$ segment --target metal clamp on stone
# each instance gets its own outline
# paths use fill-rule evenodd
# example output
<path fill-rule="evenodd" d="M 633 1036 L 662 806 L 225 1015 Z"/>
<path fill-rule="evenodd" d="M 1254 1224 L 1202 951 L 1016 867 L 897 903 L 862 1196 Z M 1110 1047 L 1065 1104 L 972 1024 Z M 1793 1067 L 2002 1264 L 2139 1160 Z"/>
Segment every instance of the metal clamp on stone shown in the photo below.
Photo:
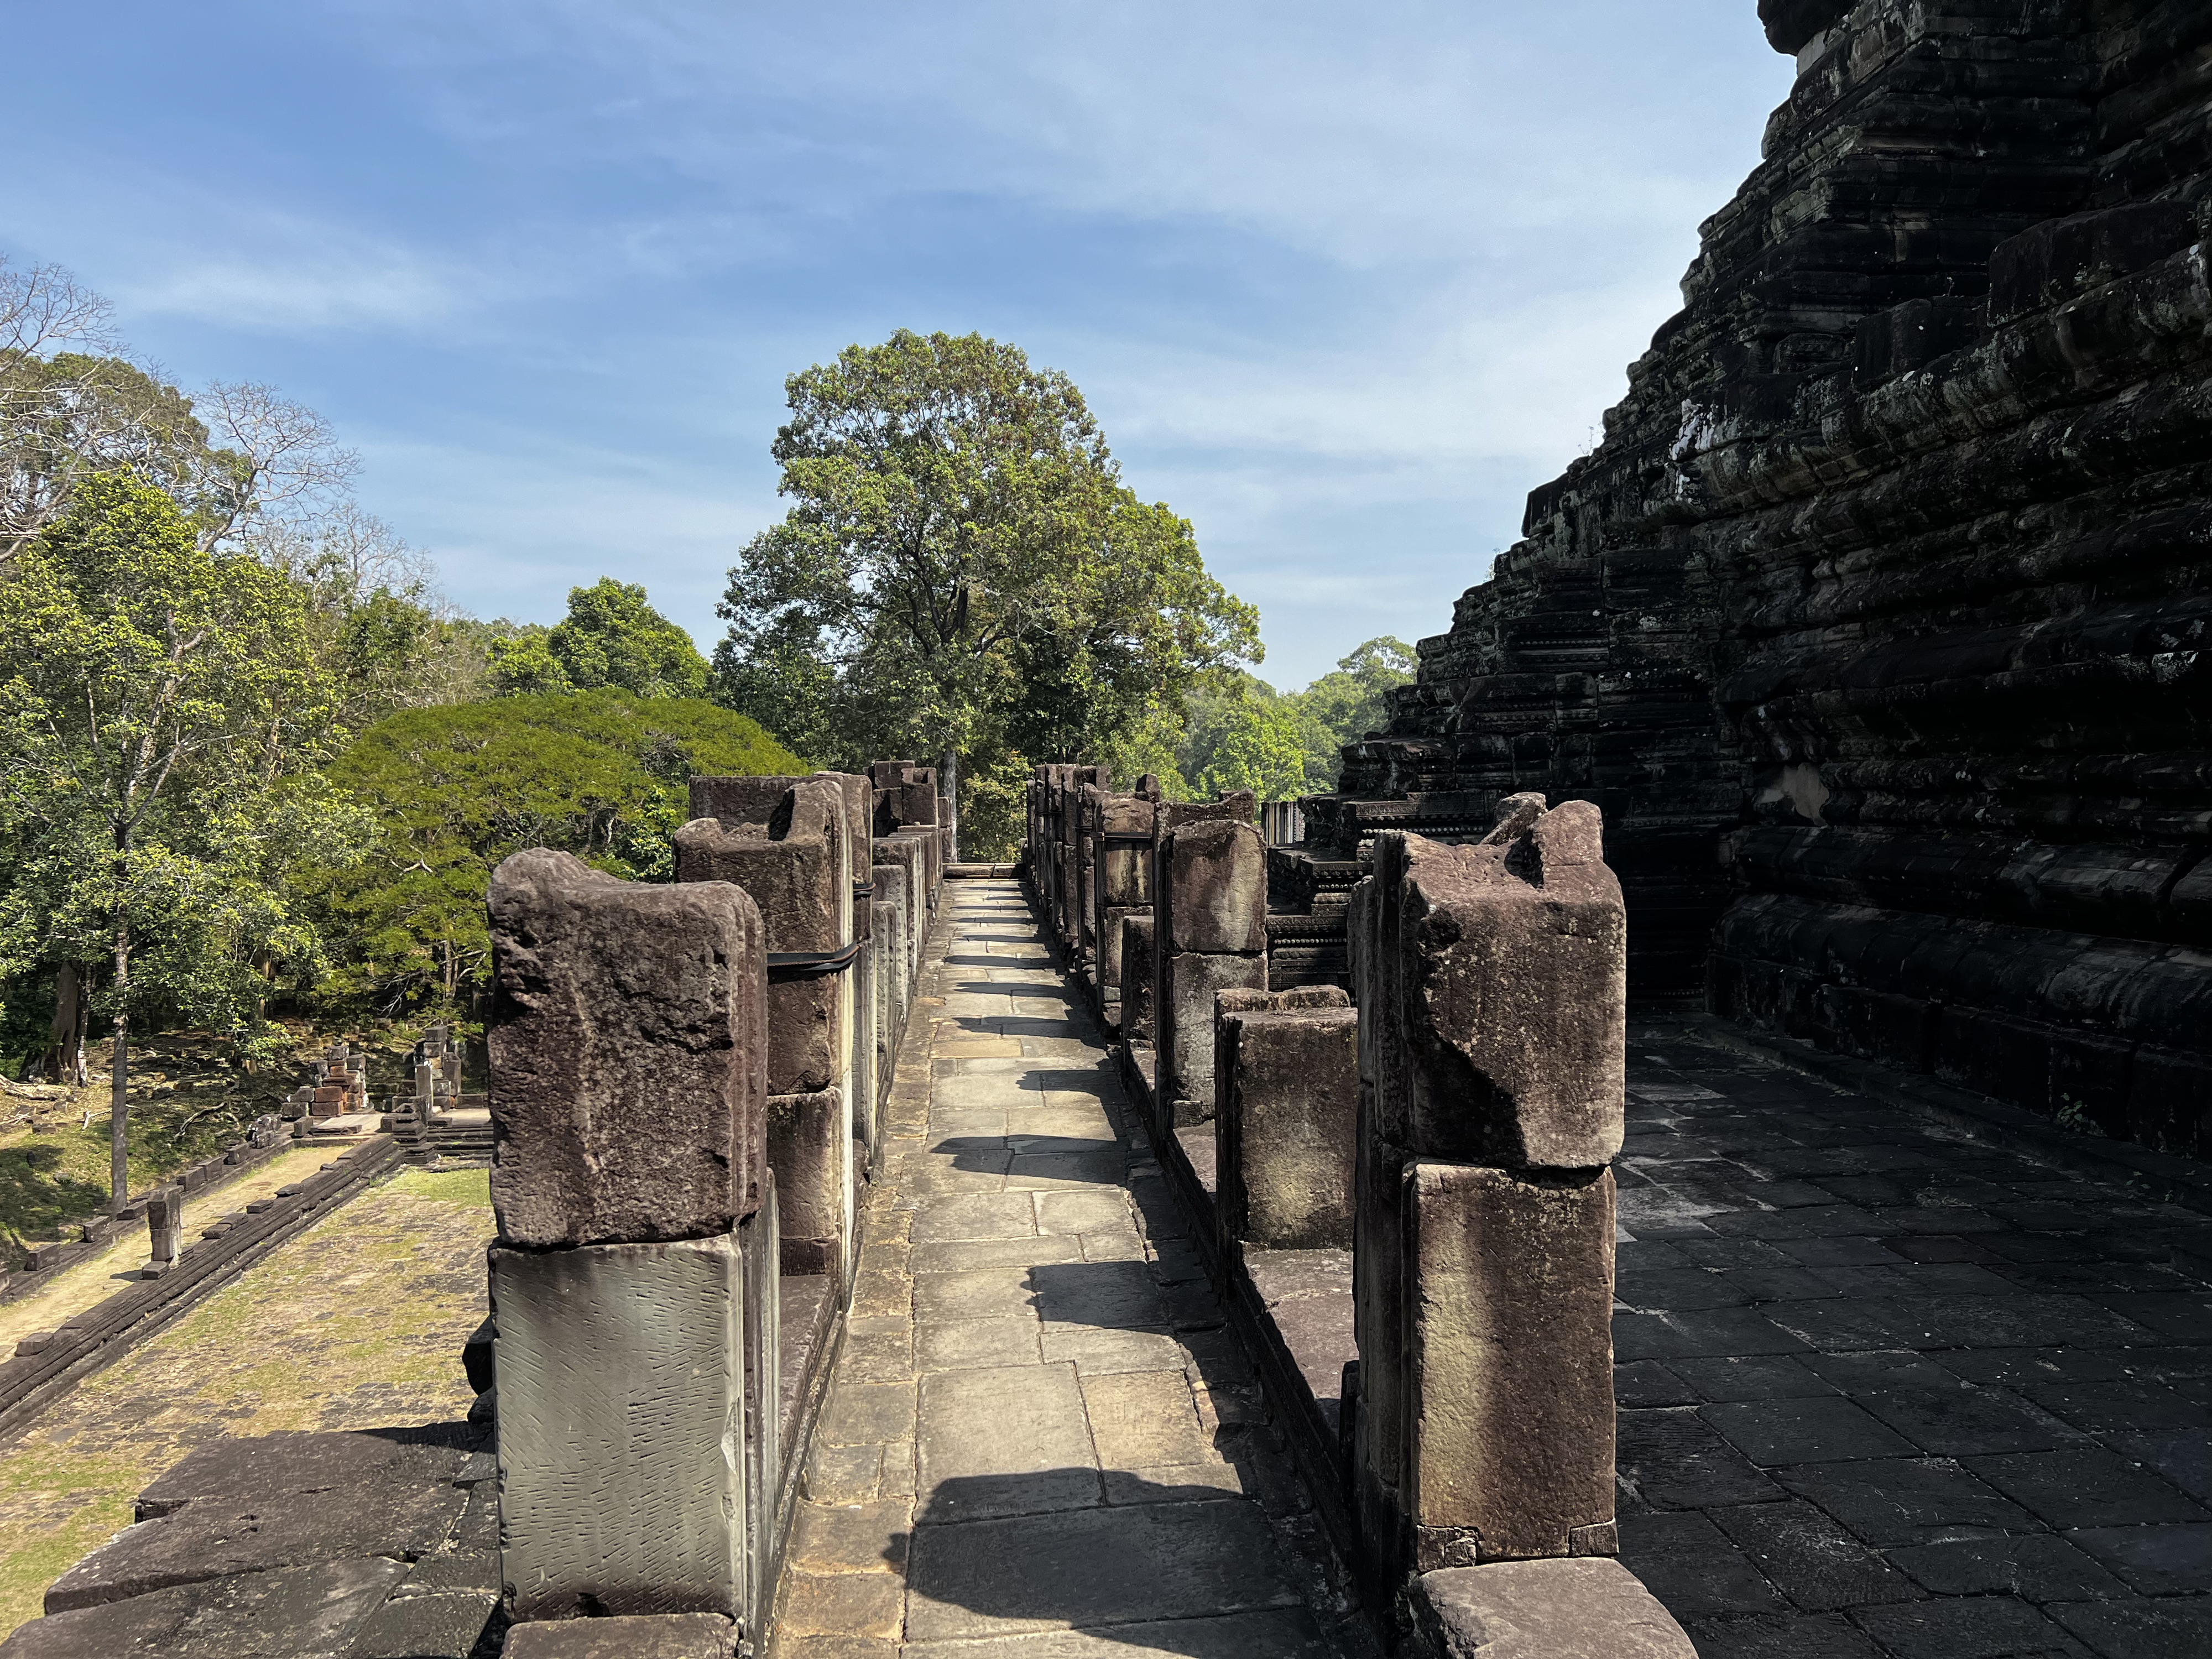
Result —
<path fill-rule="evenodd" d="M 817 979 L 848 969 L 858 960 L 867 941 L 858 940 L 836 950 L 815 951 L 769 951 L 766 956 L 769 981 L 774 983 Z M 856 890 L 872 894 L 872 888 Z"/>

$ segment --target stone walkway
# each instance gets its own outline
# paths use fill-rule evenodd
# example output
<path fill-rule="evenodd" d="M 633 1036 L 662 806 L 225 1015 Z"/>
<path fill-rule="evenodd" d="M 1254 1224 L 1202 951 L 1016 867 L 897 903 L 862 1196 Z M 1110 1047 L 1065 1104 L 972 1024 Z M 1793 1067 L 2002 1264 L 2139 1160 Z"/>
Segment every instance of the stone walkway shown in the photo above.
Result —
<path fill-rule="evenodd" d="M 1096 1025 L 1067 996 L 1024 900 L 1012 882 L 953 881 L 895 1083 L 889 1165 L 871 1192 L 857 1297 L 845 1353 L 807 1474 L 777 1652 L 785 1659 L 1109 1659 L 1147 1652 L 1209 1659 L 1331 1659 L 1366 1651 L 1328 1581 L 1307 1498 L 1259 1421 L 1257 1392 L 1117 1085 Z"/>
<path fill-rule="evenodd" d="M 2212 1652 L 2212 1298 L 2204 1282 L 2212 1218 L 1953 1133 L 1917 1115 L 1684 1039 L 1689 1027 L 1632 1023 L 1628 1139 L 1620 1160 L 1616 1344 L 1623 1558 L 1690 1631 L 1704 1659 L 1987 1659 L 2021 1654 L 2179 1659 Z"/>

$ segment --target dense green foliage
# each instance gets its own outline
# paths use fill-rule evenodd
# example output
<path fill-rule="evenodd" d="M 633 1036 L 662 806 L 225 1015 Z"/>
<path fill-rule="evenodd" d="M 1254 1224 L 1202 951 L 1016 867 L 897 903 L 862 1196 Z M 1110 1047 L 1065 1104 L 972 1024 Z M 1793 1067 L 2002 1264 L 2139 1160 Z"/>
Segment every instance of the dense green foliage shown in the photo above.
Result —
<path fill-rule="evenodd" d="M 363 732 L 329 769 L 330 782 L 366 807 L 374 832 L 366 858 L 322 872 L 316 886 L 342 961 L 327 988 L 393 1015 L 408 1009 L 441 1015 L 461 1005 L 488 968 L 483 894 L 490 869 L 512 852 L 534 846 L 558 847 L 624 878 L 668 879 L 672 873 L 671 833 L 685 818 L 687 780 L 692 773 L 802 773 L 811 769 L 746 718 L 700 700 L 643 697 L 605 688 L 588 692 L 533 696 L 398 713 Z"/>
<path fill-rule="evenodd" d="M 252 557 L 208 552 L 167 494 L 114 474 L 80 483 L 70 513 L 24 547 L 0 587 L 0 819 L 10 843 L 10 882 L 0 899 L 0 967 L 19 972 L 37 962 L 101 963 L 131 969 L 124 985 L 112 978 L 96 1005 L 111 1016 L 129 1009 L 188 1019 L 252 1044 L 270 981 L 311 983 L 321 963 L 317 942 L 295 913 L 287 883 L 296 859 L 346 835 L 345 817 L 299 785 L 330 753 L 339 688 L 313 648 L 298 589 Z"/>
<path fill-rule="evenodd" d="M 504 695 L 532 695 L 616 688 L 645 697 L 702 697 L 708 692 L 709 666 L 684 630 L 651 607 L 644 587 L 603 577 L 594 586 L 571 588 L 565 620 L 548 629 L 524 628 L 489 647 L 495 687 Z"/>
<path fill-rule="evenodd" d="M 345 838 L 346 813 L 299 781 L 326 757 L 337 704 L 337 682 L 314 652 L 299 586 L 250 556 L 211 553 L 168 494 L 120 474 L 96 474 L 76 483 L 69 510 L 21 546 L 0 585 L 0 833 L 9 843 L 9 882 L 0 896 L 0 972 L 19 978 L 45 964 L 99 964 L 106 975 L 93 1006 L 109 1018 L 114 1040 L 112 1158 L 117 1187 L 125 1182 L 128 1029 L 180 1018 L 227 1034 L 249 1054 L 265 1041 L 264 1005 L 271 981 L 313 981 L 322 965 L 316 938 L 295 915 L 289 876 L 300 856 Z"/>
<path fill-rule="evenodd" d="M 1263 799 L 1281 800 L 1332 791 L 1336 787 L 1341 748 L 1388 725 L 1387 692 L 1413 678 L 1416 661 L 1410 647 L 1386 635 L 1365 642 L 1301 692 L 1279 693 L 1249 672 L 1217 674 L 1189 696 L 1182 719 L 1158 718 L 1133 726 L 1102 754 L 1118 780 L 1156 772 L 1171 799 L 1204 799 L 1227 791 L 1251 789 Z"/>
<path fill-rule="evenodd" d="M 772 446 L 791 510 L 744 548 L 719 610 L 731 628 L 715 656 L 719 696 L 794 745 L 848 766 L 884 754 L 923 756 L 962 775 L 963 813 L 977 815 L 963 848 L 974 856 L 1006 856 L 1006 781 L 1036 759 L 1091 753 L 1157 709 L 1179 714 L 1185 696 L 1207 676 L 1259 654 L 1256 613 L 1207 575 L 1188 522 L 1127 489 L 1078 388 L 1063 373 L 1033 367 L 1018 348 L 981 337 L 901 331 L 880 347 L 854 347 L 787 381 L 791 416 Z"/>

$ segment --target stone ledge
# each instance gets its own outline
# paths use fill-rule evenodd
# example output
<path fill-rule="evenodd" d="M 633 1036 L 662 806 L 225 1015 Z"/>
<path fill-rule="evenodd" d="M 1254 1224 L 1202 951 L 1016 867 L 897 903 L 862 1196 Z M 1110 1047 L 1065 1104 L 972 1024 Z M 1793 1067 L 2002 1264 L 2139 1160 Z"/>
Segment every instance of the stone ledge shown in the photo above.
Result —
<path fill-rule="evenodd" d="M 1415 1579 L 1405 1592 L 1413 1632 L 1413 1651 L 1423 1659 L 1697 1659 L 1695 1649 L 1675 1620 L 1629 1570 L 1608 1558 L 1582 1558 L 1508 1562 L 1431 1571 Z"/>

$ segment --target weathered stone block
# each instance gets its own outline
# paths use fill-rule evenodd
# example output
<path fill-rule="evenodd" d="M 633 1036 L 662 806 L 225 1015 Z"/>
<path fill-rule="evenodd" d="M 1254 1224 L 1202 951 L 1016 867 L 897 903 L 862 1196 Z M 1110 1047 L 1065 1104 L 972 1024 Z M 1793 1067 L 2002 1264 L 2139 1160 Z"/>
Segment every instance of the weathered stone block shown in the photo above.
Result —
<path fill-rule="evenodd" d="M 587 1610 L 617 1614 L 706 1613 L 743 1618 L 750 1593 L 744 1419 L 744 1265 L 734 1237 L 728 1236 L 670 1243 L 601 1245 L 541 1253 L 494 1248 L 490 1253 L 492 1301 L 500 1328 L 498 1439 L 504 1597 L 516 1620 L 570 1618 Z"/>
<path fill-rule="evenodd" d="M 1141 915 L 1149 916 L 1149 910 L 1115 906 L 1107 908 L 1098 944 L 1099 952 L 1097 979 L 1102 990 L 1121 992 L 1124 981 L 1124 923 L 1132 917 Z M 1149 958 L 1139 964 L 1139 971 L 1149 972 Z"/>
<path fill-rule="evenodd" d="M 1151 881 L 1152 850 L 1149 845 L 1107 845 L 1102 847 L 1099 855 L 1099 883 L 1101 902 L 1108 908 L 1147 906 L 1152 902 Z"/>
<path fill-rule="evenodd" d="M 768 1117 L 768 1161 L 775 1174 L 782 1237 L 781 1255 L 783 1271 L 803 1275 L 832 1273 L 842 1259 L 843 1243 L 853 1236 L 854 1143 L 848 1132 L 846 1104 L 838 1090 L 771 1096 Z"/>
<path fill-rule="evenodd" d="M 1213 1110 L 1213 1016 L 1216 995 L 1225 989 L 1265 989 L 1266 962 L 1264 956 L 1162 951 L 1158 957 L 1158 1088 L 1164 1111 L 1170 1109 L 1176 1123 L 1196 1123 L 1209 1121 Z"/>
<path fill-rule="evenodd" d="M 407 1595 L 388 1600 L 367 1620 L 347 1652 L 347 1659 L 472 1659 L 499 1604 L 495 1591 L 464 1589 Z"/>
<path fill-rule="evenodd" d="M 781 952 L 833 951 L 850 942 L 852 936 L 848 833 L 843 789 L 828 778 L 808 778 L 792 785 L 765 825 L 716 818 L 695 819 L 675 832 L 678 883 L 726 882 L 745 890 L 760 908 L 769 950 Z M 776 1094 L 840 1086 L 849 1063 L 851 1018 L 842 975 L 772 983 L 768 993 L 769 1087 Z"/>
<path fill-rule="evenodd" d="M 1407 1171 L 1403 1285 L 1408 1344 L 1407 1511 L 1414 1528 L 1416 1565 L 1423 1570 L 1498 1559 L 1613 1553 L 1614 1425 L 1610 1322 L 1613 1297 L 1613 1185 L 1609 1170 L 1560 1176 L 1422 1162 Z"/>
<path fill-rule="evenodd" d="M 1136 794 L 1109 794 L 1104 798 L 1099 826 L 1100 833 L 1109 836 L 1151 838 L 1154 835 L 1158 808 L 1156 802 Z"/>
<path fill-rule="evenodd" d="M 1202 822 L 1217 821 L 1255 823 L 1258 800 L 1253 791 L 1243 790 L 1222 794 L 1213 802 L 1163 802 L 1158 808 L 1158 824 L 1162 831 Z"/>
<path fill-rule="evenodd" d="M 1266 1249 L 1348 1248 L 1352 1245 L 1353 1170 L 1357 1141 L 1357 1015 L 1340 992 L 1331 988 L 1336 1006 L 1285 1006 L 1292 992 L 1269 997 L 1275 1007 L 1240 1009 L 1231 1006 L 1255 994 L 1224 994 L 1219 1000 L 1215 1067 L 1218 1206 L 1224 1238 Z"/>
<path fill-rule="evenodd" d="M 434 1486 L 452 1481 L 469 1455 L 455 1444 L 422 1431 L 281 1432 L 255 1437 L 223 1437 L 191 1452 L 138 1494 L 135 1517 L 142 1522 L 167 1516 L 192 1502 L 247 1504 L 276 1496 L 324 1492 L 366 1486 Z"/>
<path fill-rule="evenodd" d="M 1380 902 L 1359 948 L 1371 952 L 1379 1000 L 1389 1011 L 1376 1039 L 1396 1052 L 1376 1073 L 1381 1133 L 1419 1156 L 1514 1166 L 1585 1169 L 1606 1164 L 1621 1146 L 1626 1032 L 1626 924 L 1619 884 L 1602 860 L 1601 814 L 1588 803 L 1571 801 L 1547 812 L 1539 797 L 1517 796 L 1504 805 L 1500 824 L 1475 846 L 1447 846 L 1404 834 L 1377 837 L 1374 881 Z"/>
<path fill-rule="evenodd" d="M 918 983 L 923 943 L 927 933 L 926 858 L 919 844 L 908 837 L 879 836 L 872 842 L 880 893 L 887 870 L 896 870 L 896 875 L 890 878 L 901 889 L 906 960 L 905 974 L 909 985 Z"/>
<path fill-rule="evenodd" d="M 1406 1597 L 1420 1659 L 1697 1659 L 1696 1650 L 1672 1616 L 1628 1570 L 1615 1559 L 1586 1559 L 1502 1563 L 1426 1572 L 1412 1583 Z"/>
<path fill-rule="evenodd" d="M 1155 921 L 1151 911 L 1126 915 L 1121 921 L 1121 960 L 1122 963 L 1122 1030 L 1126 1040 L 1150 1042 L 1155 1036 Z"/>
<path fill-rule="evenodd" d="M 1256 829 L 1249 823 L 1215 819 L 1176 828 L 1162 840 L 1160 849 L 1162 889 L 1157 902 L 1165 918 L 1166 947 L 1172 951 L 1254 954 L 1265 951 L 1266 849 Z"/>
<path fill-rule="evenodd" d="M 45 1611 L 61 1613 L 232 1575 L 380 1554 L 411 1559 L 437 1549 L 450 1535 L 466 1501 L 466 1494 L 452 1486 L 402 1471 L 383 1479 L 351 1483 L 343 1504 L 334 1504 L 326 1491 L 189 1503 L 172 1514 L 132 1526 L 79 1560 L 46 1591 Z"/>
<path fill-rule="evenodd" d="M 742 890 L 720 884 L 663 885 L 619 882 L 563 854 L 539 848 L 514 855 L 494 871 L 489 896 L 495 969 L 489 1035 L 496 1154 L 490 1182 L 501 1237 L 533 1249 L 595 1242 L 700 1237 L 723 1231 L 755 1206 L 764 1152 L 765 1069 L 764 938 L 758 909 Z"/>
<path fill-rule="evenodd" d="M 356 1558 L 240 1575 L 54 1614 L 21 1625 L 0 1647 L 0 1659 L 296 1659 L 296 1656 L 351 1653 L 350 1644 L 373 1612 L 410 1570 L 404 1562 L 380 1558 Z"/>

